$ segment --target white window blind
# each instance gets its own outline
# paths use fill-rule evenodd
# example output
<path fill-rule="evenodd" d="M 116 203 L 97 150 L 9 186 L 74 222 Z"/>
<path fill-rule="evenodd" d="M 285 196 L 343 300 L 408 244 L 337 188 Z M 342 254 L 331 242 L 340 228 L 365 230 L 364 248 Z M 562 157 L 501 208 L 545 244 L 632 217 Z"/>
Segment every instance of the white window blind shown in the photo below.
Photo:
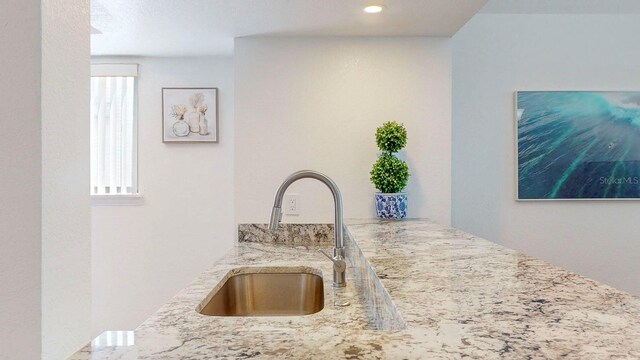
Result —
<path fill-rule="evenodd" d="M 133 195 L 137 193 L 137 134 L 136 111 L 136 87 L 137 65 L 125 64 L 101 64 L 92 66 L 91 91 L 91 191 L 91 195 Z"/>

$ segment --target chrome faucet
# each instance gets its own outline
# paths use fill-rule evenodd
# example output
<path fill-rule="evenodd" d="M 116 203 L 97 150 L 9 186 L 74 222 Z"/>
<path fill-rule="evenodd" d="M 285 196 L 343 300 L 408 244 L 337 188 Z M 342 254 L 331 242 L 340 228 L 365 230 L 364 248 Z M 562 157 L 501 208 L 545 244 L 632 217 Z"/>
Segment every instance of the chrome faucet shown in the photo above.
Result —
<path fill-rule="evenodd" d="M 283 182 L 278 189 L 276 193 L 273 207 L 270 218 L 269 229 L 273 231 L 277 230 L 282 216 L 281 209 L 284 195 L 287 189 L 290 185 L 298 180 L 305 178 L 310 178 L 318 180 L 325 184 L 331 191 L 333 196 L 335 209 L 334 232 L 334 238 L 333 257 L 320 249 L 320 251 L 333 262 L 333 287 L 342 287 L 346 286 L 346 278 L 345 274 L 346 266 L 344 244 L 343 213 L 342 200 L 340 191 L 335 182 L 325 175 L 316 171 L 308 170 L 302 170 L 289 175 Z"/>

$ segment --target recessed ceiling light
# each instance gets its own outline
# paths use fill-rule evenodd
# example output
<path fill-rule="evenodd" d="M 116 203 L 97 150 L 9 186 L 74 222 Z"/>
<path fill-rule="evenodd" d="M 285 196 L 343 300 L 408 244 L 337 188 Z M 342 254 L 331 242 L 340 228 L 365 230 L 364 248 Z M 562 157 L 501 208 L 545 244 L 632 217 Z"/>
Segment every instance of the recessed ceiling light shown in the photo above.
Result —
<path fill-rule="evenodd" d="M 383 6 L 377 5 L 369 5 L 371 6 L 367 6 L 364 8 L 364 12 L 369 13 L 379 13 L 383 10 Z"/>

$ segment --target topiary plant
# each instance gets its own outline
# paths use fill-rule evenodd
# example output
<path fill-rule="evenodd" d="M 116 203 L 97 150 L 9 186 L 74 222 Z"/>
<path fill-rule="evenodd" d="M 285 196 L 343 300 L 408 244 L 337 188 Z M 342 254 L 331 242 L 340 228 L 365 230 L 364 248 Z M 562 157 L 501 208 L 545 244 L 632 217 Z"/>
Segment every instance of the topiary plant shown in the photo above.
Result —
<path fill-rule="evenodd" d="M 385 122 L 382 126 L 377 128 L 375 136 L 376 136 L 376 142 L 380 150 L 389 153 L 394 153 L 400 150 L 406 145 L 407 137 L 407 132 L 403 125 L 395 122 Z"/>
<path fill-rule="evenodd" d="M 373 165 L 370 175 L 370 179 L 376 188 L 383 193 L 397 193 L 402 191 L 406 186 L 409 176 L 410 176 L 406 162 L 397 158 L 393 154 L 401 149 L 406 145 L 407 137 L 407 132 L 404 126 L 394 121 L 395 122 L 386 122 L 376 130 L 376 142 L 382 153 L 378 159 Z"/>
<path fill-rule="evenodd" d="M 383 193 L 397 193 L 402 191 L 406 186 L 409 176 L 408 166 L 405 161 L 399 159 L 389 153 L 384 152 L 373 165 L 370 175 L 371 175 L 370 179 L 376 188 Z"/>

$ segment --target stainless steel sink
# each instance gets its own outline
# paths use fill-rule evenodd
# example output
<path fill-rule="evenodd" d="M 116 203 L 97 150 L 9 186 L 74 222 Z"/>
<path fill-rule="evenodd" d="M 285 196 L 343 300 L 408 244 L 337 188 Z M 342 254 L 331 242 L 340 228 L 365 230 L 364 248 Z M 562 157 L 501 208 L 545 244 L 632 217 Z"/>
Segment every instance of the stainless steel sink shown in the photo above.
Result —
<path fill-rule="evenodd" d="M 261 272 L 248 272 L 230 276 L 226 281 L 213 295 L 208 301 L 204 300 L 196 310 L 203 315 L 218 316 L 285 316 L 308 315 L 321 311 L 324 306 L 324 290 L 322 277 L 313 273 L 305 272 L 280 272 L 266 273 L 262 270 Z"/>

